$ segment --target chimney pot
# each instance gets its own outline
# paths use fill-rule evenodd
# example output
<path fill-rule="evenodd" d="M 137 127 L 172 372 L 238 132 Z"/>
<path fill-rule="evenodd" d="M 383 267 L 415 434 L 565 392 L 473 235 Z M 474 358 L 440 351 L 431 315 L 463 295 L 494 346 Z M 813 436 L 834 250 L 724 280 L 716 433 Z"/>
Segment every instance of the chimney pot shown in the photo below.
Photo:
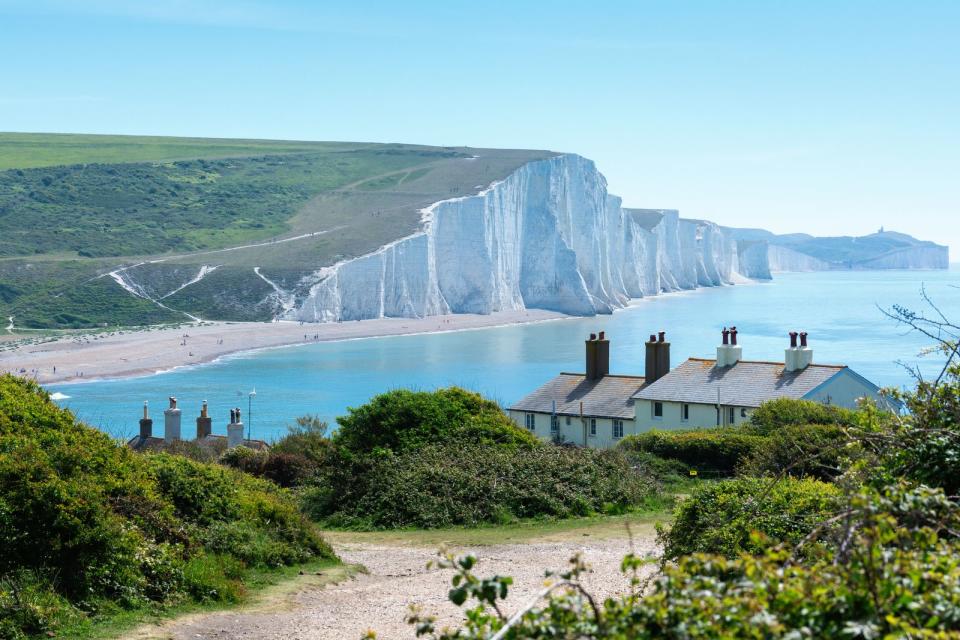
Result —
<path fill-rule="evenodd" d="M 808 345 L 808 341 L 807 343 L 808 336 L 807 332 L 804 331 L 799 334 L 801 347 L 806 348 Z"/>
<path fill-rule="evenodd" d="M 599 334 L 599 340 L 604 340 L 605 338 L 605 333 L 604 331 L 600 331 Z"/>
<path fill-rule="evenodd" d="M 595 333 L 591 333 L 589 336 L 589 340 L 591 340 L 592 341 L 597 339 L 597 337 Z"/>
<path fill-rule="evenodd" d="M 734 325 L 730 330 L 731 343 L 730 344 L 734 346 L 738 345 L 737 339 L 738 331 L 737 329 Z"/>
<path fill-rule="evenodd" d="M 230 410 L 230 423 L 227 428 L 227 446 L 229 450 L 243 444 L 243 431 L 244 427 L 242 422 L 239 408 L 235 408 Z"/>
<path fill-rule="evenodd" d="M 798 332 L 794 331 L 789 332 L 790 342 L 790 347 L 792 348 L 796 348 L 797 344 Z"/>
<path fill-rule="evenodd" d="M 212 433 L 212 419 L 208 414 L 208 405 L 205 399 L 202 404 L 200 416 L 196 419 L 196 438 L 198 441 L 204 439 Z"/>
<path fill-rule="evenodd" d="M 723 345 L 727 345 L 729 344 L 729 340 L 730 332 L 725 326 L 722 331 L 722 339 L 723 337 L 722 343 Z"/>
<path fill-rule="evenodd" d="M 144 403 L 143 416 L 139 422 L 140 430 L 140 438 L 144 441 L 152 437 L 152 426 L 153 422 L 148 415 L 148 404 L 146 400 Z"/>
<path fill-rule="evenodd" d="M 653 343 L 654 341 L 655 343 L 657 339 L 656 336 L 657 335 L 651 334 L 649 338 L 649 342 Z"/>
<path fill-rule="evenodd" d="M 164 411 L 164 440 L 168 443 L 181 440 L 181 411 L 177 407 L 177 399 L 170 395 L 169 400 L 170 405 L 168 409 Z"/>
<path fill-rule="evenodd" d="M 665 331 L 660 331 L 658 334 L 659 342 L 665 342 Z"/>

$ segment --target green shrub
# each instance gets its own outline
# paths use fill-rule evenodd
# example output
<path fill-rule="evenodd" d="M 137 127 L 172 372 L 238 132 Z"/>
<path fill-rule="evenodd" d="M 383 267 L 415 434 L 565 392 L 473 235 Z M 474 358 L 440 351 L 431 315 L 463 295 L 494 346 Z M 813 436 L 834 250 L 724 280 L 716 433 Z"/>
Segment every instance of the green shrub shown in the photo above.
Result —
<path fill-rule="evenodd" d="M 477 394 L 455 387 L 430 392 L 418 392 L 400 389 L 376 396 L 363 406 L 349 409 L 349 415 L 337 419 L 340 427 L 333 439 L 335 444 L 349 454 L 362 455 L 378 450 L 387 450 L 399 453 L 425 446 L 454 441 L 464 444 L 475 443 L 515 447 L 530 447 L 539 443 L 527 430 L 519 429 L 497 404 Z"/>
<path fill-rule="evenodd" d="M 736 427 L 719 427 L 694 430 L 678 431 L 652 431 L 624 438 L 618 446 L 623 450 L 645 452 L 667 460 L 676 460 L 703 474 L 711 475 L 730 476 L 734 475 L 736 468 L 763 444 L 764 437 L 744 432 Z"/>
<path fill-rule="evenodd" d="M 644 561 L 631 554 L 624 559 L 624 593 L 601 602 L 596 598 L 587 601 L 586 565 L 576 556 L 563 577 L 570 588 L 556 589 L 508 621 L 503 604 L 512 582 L 509 577 L 482 578 L 473 573 L 477 558 L 444 556 L 439 563 L 454 572 L 449 600 L 468 609 L 461 629 L 438 629 L 433 619 L 414 613 L 411 618 L 419 636 L 439 640 L 481 640 L 499 631 L 509 640 L 578 638 L 656 640 L 755 638 L 928 638 L 957 639 L 960 635 L 960 544 L 947 532 L 958 525 L 957 507 L 943 496 L 920 491 L 895 491 L 888 496 L 862 495 L 850 504 L 853 528 L 841 528 L 847 551 L 826 549 L 822 558 L 798 561 L 788 550 L 769 550 L 758 556 L 742 555 L 731 559 L 703 554 L 689 555 L 663 567 L 646 590 L 635 573 Z M 900 506 L 933 507 L 937 518 L 919 525 L 904 520 Z"/>
<path fill-rule="evenodd" d="M 661 531 L 665 557 L 674 559 L 684 555 L 701 552 L 733 557 L 743 552 L 760 553 L 771 543 L 796 544 L 813 530 L 814 526 L 837 510 L 840 490 L 834 485 L 811 479 L 796 479 L 789 476 L 778 480 L 746 477 L 703 484 L 677 506 L 673 526 Z M 754 537 L 753 532 L 761 534 L 762 538 Z"/>
<path fill-rule="evenodd" d="M 797 477 L 808 477 L 831 482 L 841 473 L 844 461 L 852 449 L 848 446 L 849 436 L 839 426 L 826 424 L 805 425 L 787 425 L 773 432 L 743 461 L 738 470 L 738 475 L 775 476 L 784 473 Z"/>
<path fill-rule="evenodd" d="M 488 445 L 449 443 L 429 446 L 397 455 L 389 454 L 369 460 L 363 469 L 342 467 L 343 475 L 304 491 L 304 505 L 314 517 L 336 526 L 375 528 L 419 527 L 428 528 L 506 522 L 518 518 L 578 516 L 636 508 L 656 494 L 657 488 L 650 476 L 634 470 L 625 456 L 618 452 L 559 447 L 543 445 L 527 449 L 495 448 Z"/>
<path fill-rule="evenodd" d="M 750 415 L 750 426 L 753 431 L 761 435 L 769 435 L 784 427 L 815 424 L 828 425 L 848 425 L 854 422 L 855 412 L 842 408 L 810 401 L 785 398 L 781 398 L 764 403 Z"/>
<path fill-rule="evenodd" d="M 300 562 L 316 557 L 333 557 L 330 549 L 298 510 L 295 501 L 275 485 L 218 465 L 206 464 L 170 454 L 137 454 L 94 429 L 76 422 L 72 414 L 50 402 L 45 392 L 31 382 L 9 376 L 0 377 L 0 583 L 22 582 L 24 575 L 40 576 L 38 586 L 30 588 L 30 602 L 41 602 L 47 593 L 81 611 L 93 612 L 101 601 L 125 608 L 152 602 L 161 604 L 195 596 L 198 580 L 195 558 L 211 553 L 233 558 L 220 562 L 267 567 Z M 246 546 L 227 546 L 220 530 L 232 528 L 244 532 Z M 24 609 L 17 627 L 25 632 L 29 610 Z M 42 631 L 54 629 L 56 616 L 39 616 L 35 619 L 52 621 Z M 0 600 L 12 593 L 8 588 L 0 593 Z"/>

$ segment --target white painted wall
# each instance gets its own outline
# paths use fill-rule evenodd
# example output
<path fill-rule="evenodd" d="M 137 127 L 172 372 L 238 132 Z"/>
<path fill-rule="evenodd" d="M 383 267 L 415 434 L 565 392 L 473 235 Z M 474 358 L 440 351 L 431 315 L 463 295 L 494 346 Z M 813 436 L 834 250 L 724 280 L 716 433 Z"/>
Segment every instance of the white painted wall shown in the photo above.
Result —
<path fill-rule="evenodd" d="M 591 448 L 610 448 L 616 445 L 619 440 L 613 437 L 613 419 L 607 418 L 592 418 L 586 417 L 587 446 Z M 584 442 L 584 424 L 578 416 L 564 416 L 559 417 L 559 429 L 564 441 L 583 446 Z M 534 435 L 543 440 L 553 440 L 554 434 L 551 430 L 551 415 L 544 413 L 533 413 L 535 425 Z M 517 426 L 525 429 L 528 412 L 510 410 L 508 414 Z M 623 419 L 623 437 L 636 433 L 635 421 L 628 419 Z M 590 420 L 596 420 L 596 435 L 590 435 Z"/>
<path fill-rule="evenodd" d="M 804 399 L 810 400 L 824 404 L 853 409 L 857 408 L 857 401 L 861 398 L 868 397 L 883 407 L 883 402 L 873 385 L 848 369 L 844 369 L 837 375 L 831 378 L 828 382 L 807 395 Z"/>

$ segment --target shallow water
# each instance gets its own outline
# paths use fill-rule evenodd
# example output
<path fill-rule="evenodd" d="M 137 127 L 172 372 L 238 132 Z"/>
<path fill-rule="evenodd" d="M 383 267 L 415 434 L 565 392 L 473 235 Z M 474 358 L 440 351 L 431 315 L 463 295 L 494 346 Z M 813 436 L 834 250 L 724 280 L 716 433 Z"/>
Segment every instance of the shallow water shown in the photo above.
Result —
<path fill-rule="evenodd" d="M 937 369 L 937 359 L 917 356 L 930 342 L 887 319 L 878 308 L 899 304 L 918 311 L 924 309 L 920 294 L 922 284 L 945 313 L 960 323 L 960 268 L 948 271 L 840 272 L 776 275 L 770 283 L 706 289 L 645 299 L 613 315 L 442 334 L 377 338 L 280 348 L 226 358 L 215 363 L 141 378 L 49 386 L 63 406 L 71 408 L 80 418 L 115 435 L 127 437 L 136 433 L 144 399 L 150 401 L 157 435 L 162 431 L 162 410 L 169 395 L 176 395 L 183 410 L 183 434 L 190 437 L 202 399 L 210 401 L 215 433 L 224 433 L 230 406 L 248 410 L 248 392 L 255 389 L 250 424 L 253 436 L 269 440 L 282 434 L 295 416 L 313 412 L 332 422 L 350 406 L 360 405 L 379 392 L 398 387 L 427 389 L 454 384 L 473 389 L 508 405 L 561 371 L 583 371 L 583 341 L 590 332 L 606 331 L 611 341 L 611 372 L 643 375 L 645 338 L 659 330 L 667 330 L 674 366 L 689 356 L 712 357 L 723 325 L 737 325 L 745 359 L 782 360 L 789 329 L 808 330 L 815 362 L 846 364 L 878 385 L 910 385 L 910 375 L 896 361 L 918 364 L 928 373 Z"/>

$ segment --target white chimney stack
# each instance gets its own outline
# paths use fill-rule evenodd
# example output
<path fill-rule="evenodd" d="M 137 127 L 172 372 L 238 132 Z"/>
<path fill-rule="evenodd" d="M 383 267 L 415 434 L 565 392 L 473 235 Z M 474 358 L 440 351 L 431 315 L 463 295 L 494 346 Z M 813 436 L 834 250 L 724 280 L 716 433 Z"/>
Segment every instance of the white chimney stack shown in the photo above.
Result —
<path fill-rule="evenodd" d="M 181 411 L 177 407 L 177 400 L 172 395 L 169 399 L 169 407 L 164 412 L 164 438 L 165 442 L 170 443 L 181 439 Z"/>
<path fill-rule="evenodd" d="M 230 423 L 227 428 L 228 449 L 234 448 L 243 444 L 244 439 L 243 436 L 244 426 L 242 421 L 240 408 L 230 410 Z"/>
<path fill-rule="evenodd" d="M 785 371 L 790 372 L 801 371 L 808 367 L 813 361 L 813 351 L 808 345 L 808 334 L 805 332 L 799 332 L 794 331 L 789 333 L 790 339 L 790 346 L 785 351 Z"/>
<path fill-rule="evenodd" d="M 739 362 L 742 357 L 742 347 L 738 345 L 737 340 L 738 331 L 735 326 L 728 329 L 724 326 L 723 333 L 723 341 L 721 345 L 717 347 L 716 367 L 720 368 L 732 366 Z"/>

